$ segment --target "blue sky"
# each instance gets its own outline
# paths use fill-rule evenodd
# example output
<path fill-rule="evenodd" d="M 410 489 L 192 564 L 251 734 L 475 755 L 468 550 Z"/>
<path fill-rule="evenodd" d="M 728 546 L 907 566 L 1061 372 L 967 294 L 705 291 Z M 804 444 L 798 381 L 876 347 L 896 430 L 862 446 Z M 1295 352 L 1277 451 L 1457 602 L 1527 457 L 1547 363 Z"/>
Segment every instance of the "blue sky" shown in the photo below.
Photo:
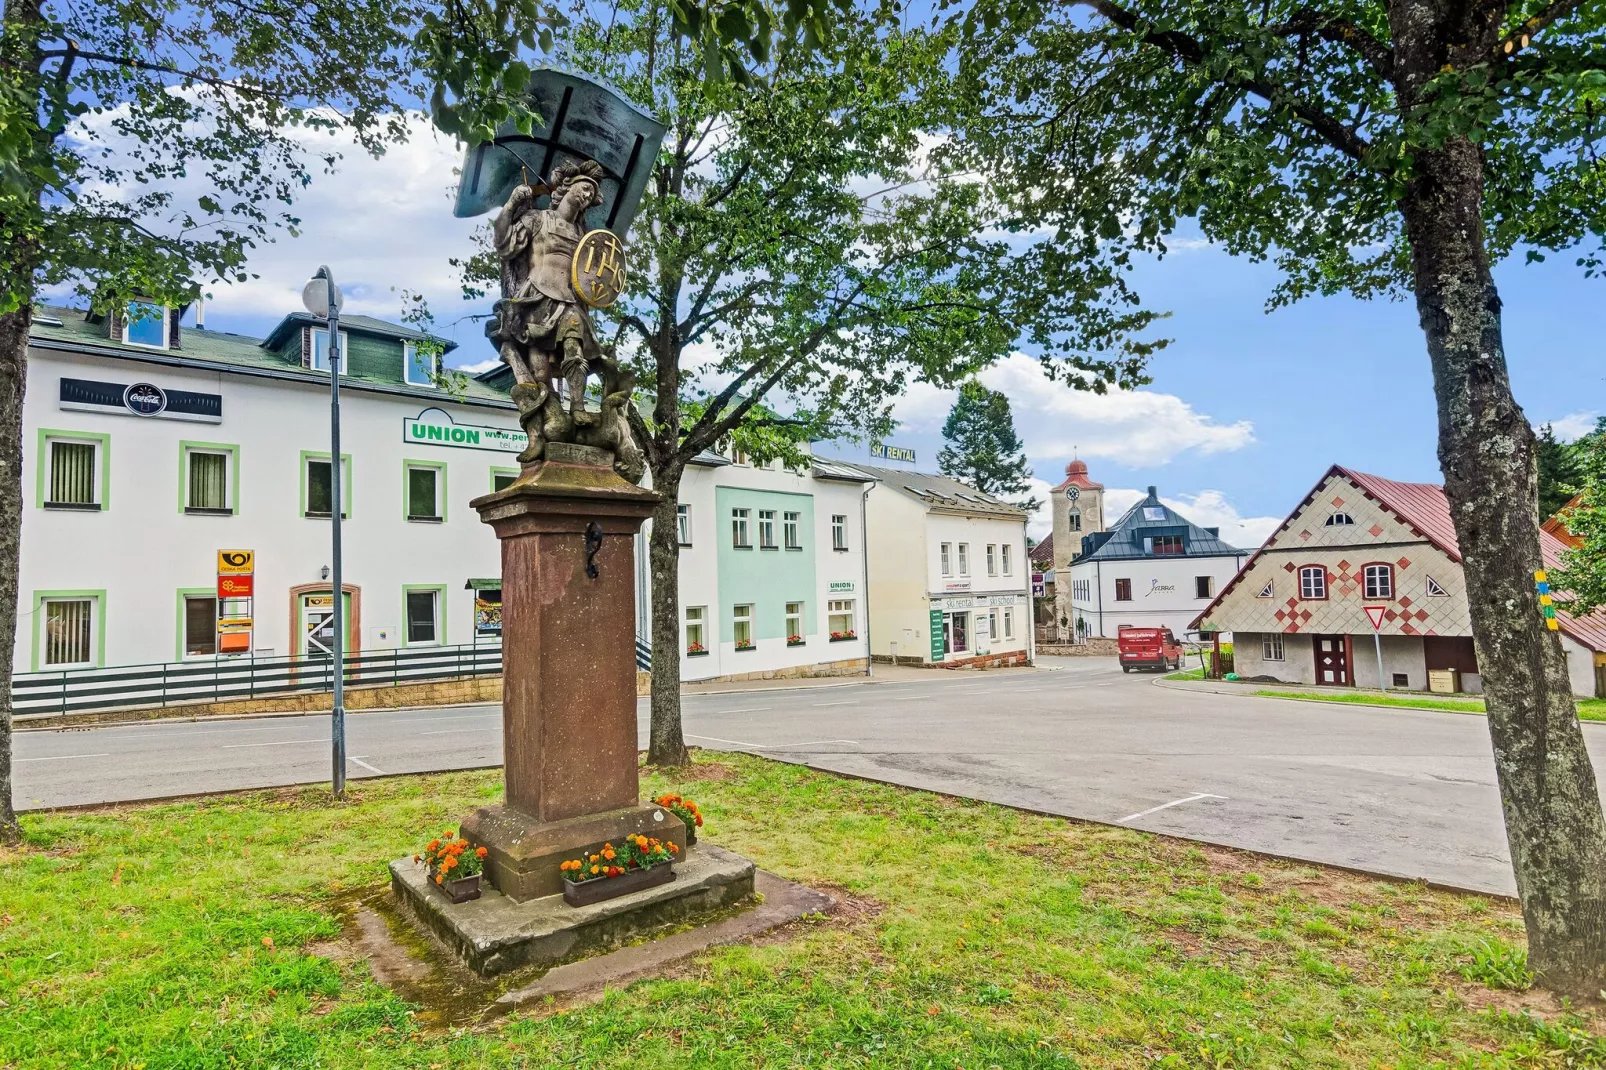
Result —
<path fill-rule="evenodd" d="M 1124 508 L 1149 484 L 1199 523 L 1221 525 L 1228 541 L 1253 546 L 1293 507 L 1329 464 L 1337 462 L 1397 479 L 1439 481 L 1429 362 L 1411 303 L 1319 297 L 1267 315 L 1262 308 L 1276 270 L 1188 241 L 1165 259 L 1140 266 L 1136 282 L 1151 306 L 1173 313 L 1160 327 L 1174 342 L 1151 363 L 1153 384 L 1134 394 L 1094 399 L 1044 383 L 1024 356 L 985 374 L 984 380 L 1010 394 L 1036 475 L 1048 485 L 1058 482 L 1074 445 L 1110 493 L 1112 509 Z M 243 285 L 211 288 L 207 325 L 259 335 L 299 303 L 299 288 L 318 263 L 328 262 L 346 287 L 350 310 L 395 319 L 403 288 L 428 294 L 447 335 L 460 343 L 449 362 L 463 365 L 494 357 L 477 321 L 452 322 L 489 304 L 460 302 L 447 258 L 464 252 L 477 221 L 452 219 L 449 200 L 457 147 L 421 128 L 417 138 L 377 161 L 350 154 L 338 176 L 317 179 L 298 203 L 303 234 L 260 247 L 251 265 L 261 278 Z M 1585 279 L 1568 255 L 1536 266 L 1513 260 L 1498 268 L 1514 389 L 1530 419 L 1582 425 L 1606 409 L 1606 368 L 1601 361 L 1602 281 Z M 917 449 L 921 468 L 933 469 L 950 395 L 918 388 L 897 409 L 906 424 L 891 441 Z"/>

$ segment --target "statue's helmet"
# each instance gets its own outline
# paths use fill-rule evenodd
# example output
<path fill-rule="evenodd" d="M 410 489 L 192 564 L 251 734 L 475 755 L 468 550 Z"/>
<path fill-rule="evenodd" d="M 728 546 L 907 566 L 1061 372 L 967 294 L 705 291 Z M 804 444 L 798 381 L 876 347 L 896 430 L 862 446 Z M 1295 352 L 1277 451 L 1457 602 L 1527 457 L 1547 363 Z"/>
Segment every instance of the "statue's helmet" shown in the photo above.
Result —
<path fill-rule="evenodd" d="M 582 160 L 575 163 L 561 164 L 554 169 L 551 175 L 551 202 L 554 207 L 563 200 L 575 180 L 583 178 L 592 181 L 593 194 L 588 208 L 602 205 L 601 183 L 606 174 L 605 168 L 593 160 Z"/>

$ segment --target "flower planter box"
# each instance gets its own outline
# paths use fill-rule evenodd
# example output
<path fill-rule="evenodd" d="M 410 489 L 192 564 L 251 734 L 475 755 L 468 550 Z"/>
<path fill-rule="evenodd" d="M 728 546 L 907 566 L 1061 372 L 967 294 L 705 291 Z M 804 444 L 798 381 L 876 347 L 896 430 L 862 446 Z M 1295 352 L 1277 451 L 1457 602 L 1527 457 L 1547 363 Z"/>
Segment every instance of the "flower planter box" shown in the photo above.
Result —
<path fill-rule="evenodd" d="M 595 879 L 582 882 L 564 881 L 563 896 L 566 903 L 576 907 L 589 905 L 667 883 L 675 879 L 671 864 L 662 864 L 649 869 L 633 871 L 617 877 Z"/>
<path fill-rule="evenodd" d="M 439 886 L 448 897 L 452 903 L 457 904 L 481 898 L 481 874 L 474 874 L 469 876 L 447 880 Z"/>
<path fill-rule="evenodd" d="M 686 826 L 686 847 L 689 848 L 695 845 L 697 840 L 697 827 L 693 824 Z"/>
<path fill-rule="evenodd" d="M 700 650 L 689 650 L 685 652 L 685 656 L 689 657 L 706 656 L 711 652 L 705 648 Z"/>

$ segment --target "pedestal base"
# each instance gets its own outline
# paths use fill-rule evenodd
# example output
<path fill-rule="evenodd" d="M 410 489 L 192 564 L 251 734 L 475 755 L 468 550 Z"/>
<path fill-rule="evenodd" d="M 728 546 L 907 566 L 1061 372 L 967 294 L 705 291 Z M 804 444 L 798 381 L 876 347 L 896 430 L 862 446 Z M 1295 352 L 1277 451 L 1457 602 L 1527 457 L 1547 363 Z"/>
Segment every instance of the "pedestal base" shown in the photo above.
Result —
<path fill-rule="evenodd" d="M 462 821 L 462 835 L 472 843 L 487 847 L 486 870 L 491 885 L 510 900 L 523 901 L 562 893 L 560 862 L 597 851 L 607 842 L 621 847 L 627 835 L 640 834 L 674 844 L 684 853 L 687 844 L 684 824 L 671 812 L 655 805 L 639 805 L 545 823 L 515 808 L 503 805 L 481 807 Z"/>
<path fill-rule="evenodd" d="M 594 950 L 621 944 L 644 931 L 685 920 L 738 903 L 754 893 L 755 868 L 752 862 L 709 844 L 691 850 L 677 866 L 673 882 L 588 906 L 572 907 L 559 894 L 519 903 L 489 889 L 478 900 L 454 905 L 430 879 L 425 869 L 408 857 L 390 863 L 391 885 L 398 904 L 437 936 L 474 971 L 486 977 L 526 966 L 552 966 Z"/>

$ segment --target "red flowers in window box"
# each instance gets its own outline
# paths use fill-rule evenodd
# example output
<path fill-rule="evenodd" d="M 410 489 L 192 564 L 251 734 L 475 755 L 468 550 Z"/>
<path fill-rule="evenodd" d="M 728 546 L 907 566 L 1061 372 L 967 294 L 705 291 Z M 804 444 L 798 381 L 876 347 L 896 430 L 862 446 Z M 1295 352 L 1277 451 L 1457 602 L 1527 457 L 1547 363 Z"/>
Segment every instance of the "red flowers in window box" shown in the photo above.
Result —
<path fill-rule="evenodd" d="M 856 631 L 848 630 L 850 631 L 834 631 L 830 633 L 830 637 L 831 641 L 844 641 L 856 639 Z"/>

